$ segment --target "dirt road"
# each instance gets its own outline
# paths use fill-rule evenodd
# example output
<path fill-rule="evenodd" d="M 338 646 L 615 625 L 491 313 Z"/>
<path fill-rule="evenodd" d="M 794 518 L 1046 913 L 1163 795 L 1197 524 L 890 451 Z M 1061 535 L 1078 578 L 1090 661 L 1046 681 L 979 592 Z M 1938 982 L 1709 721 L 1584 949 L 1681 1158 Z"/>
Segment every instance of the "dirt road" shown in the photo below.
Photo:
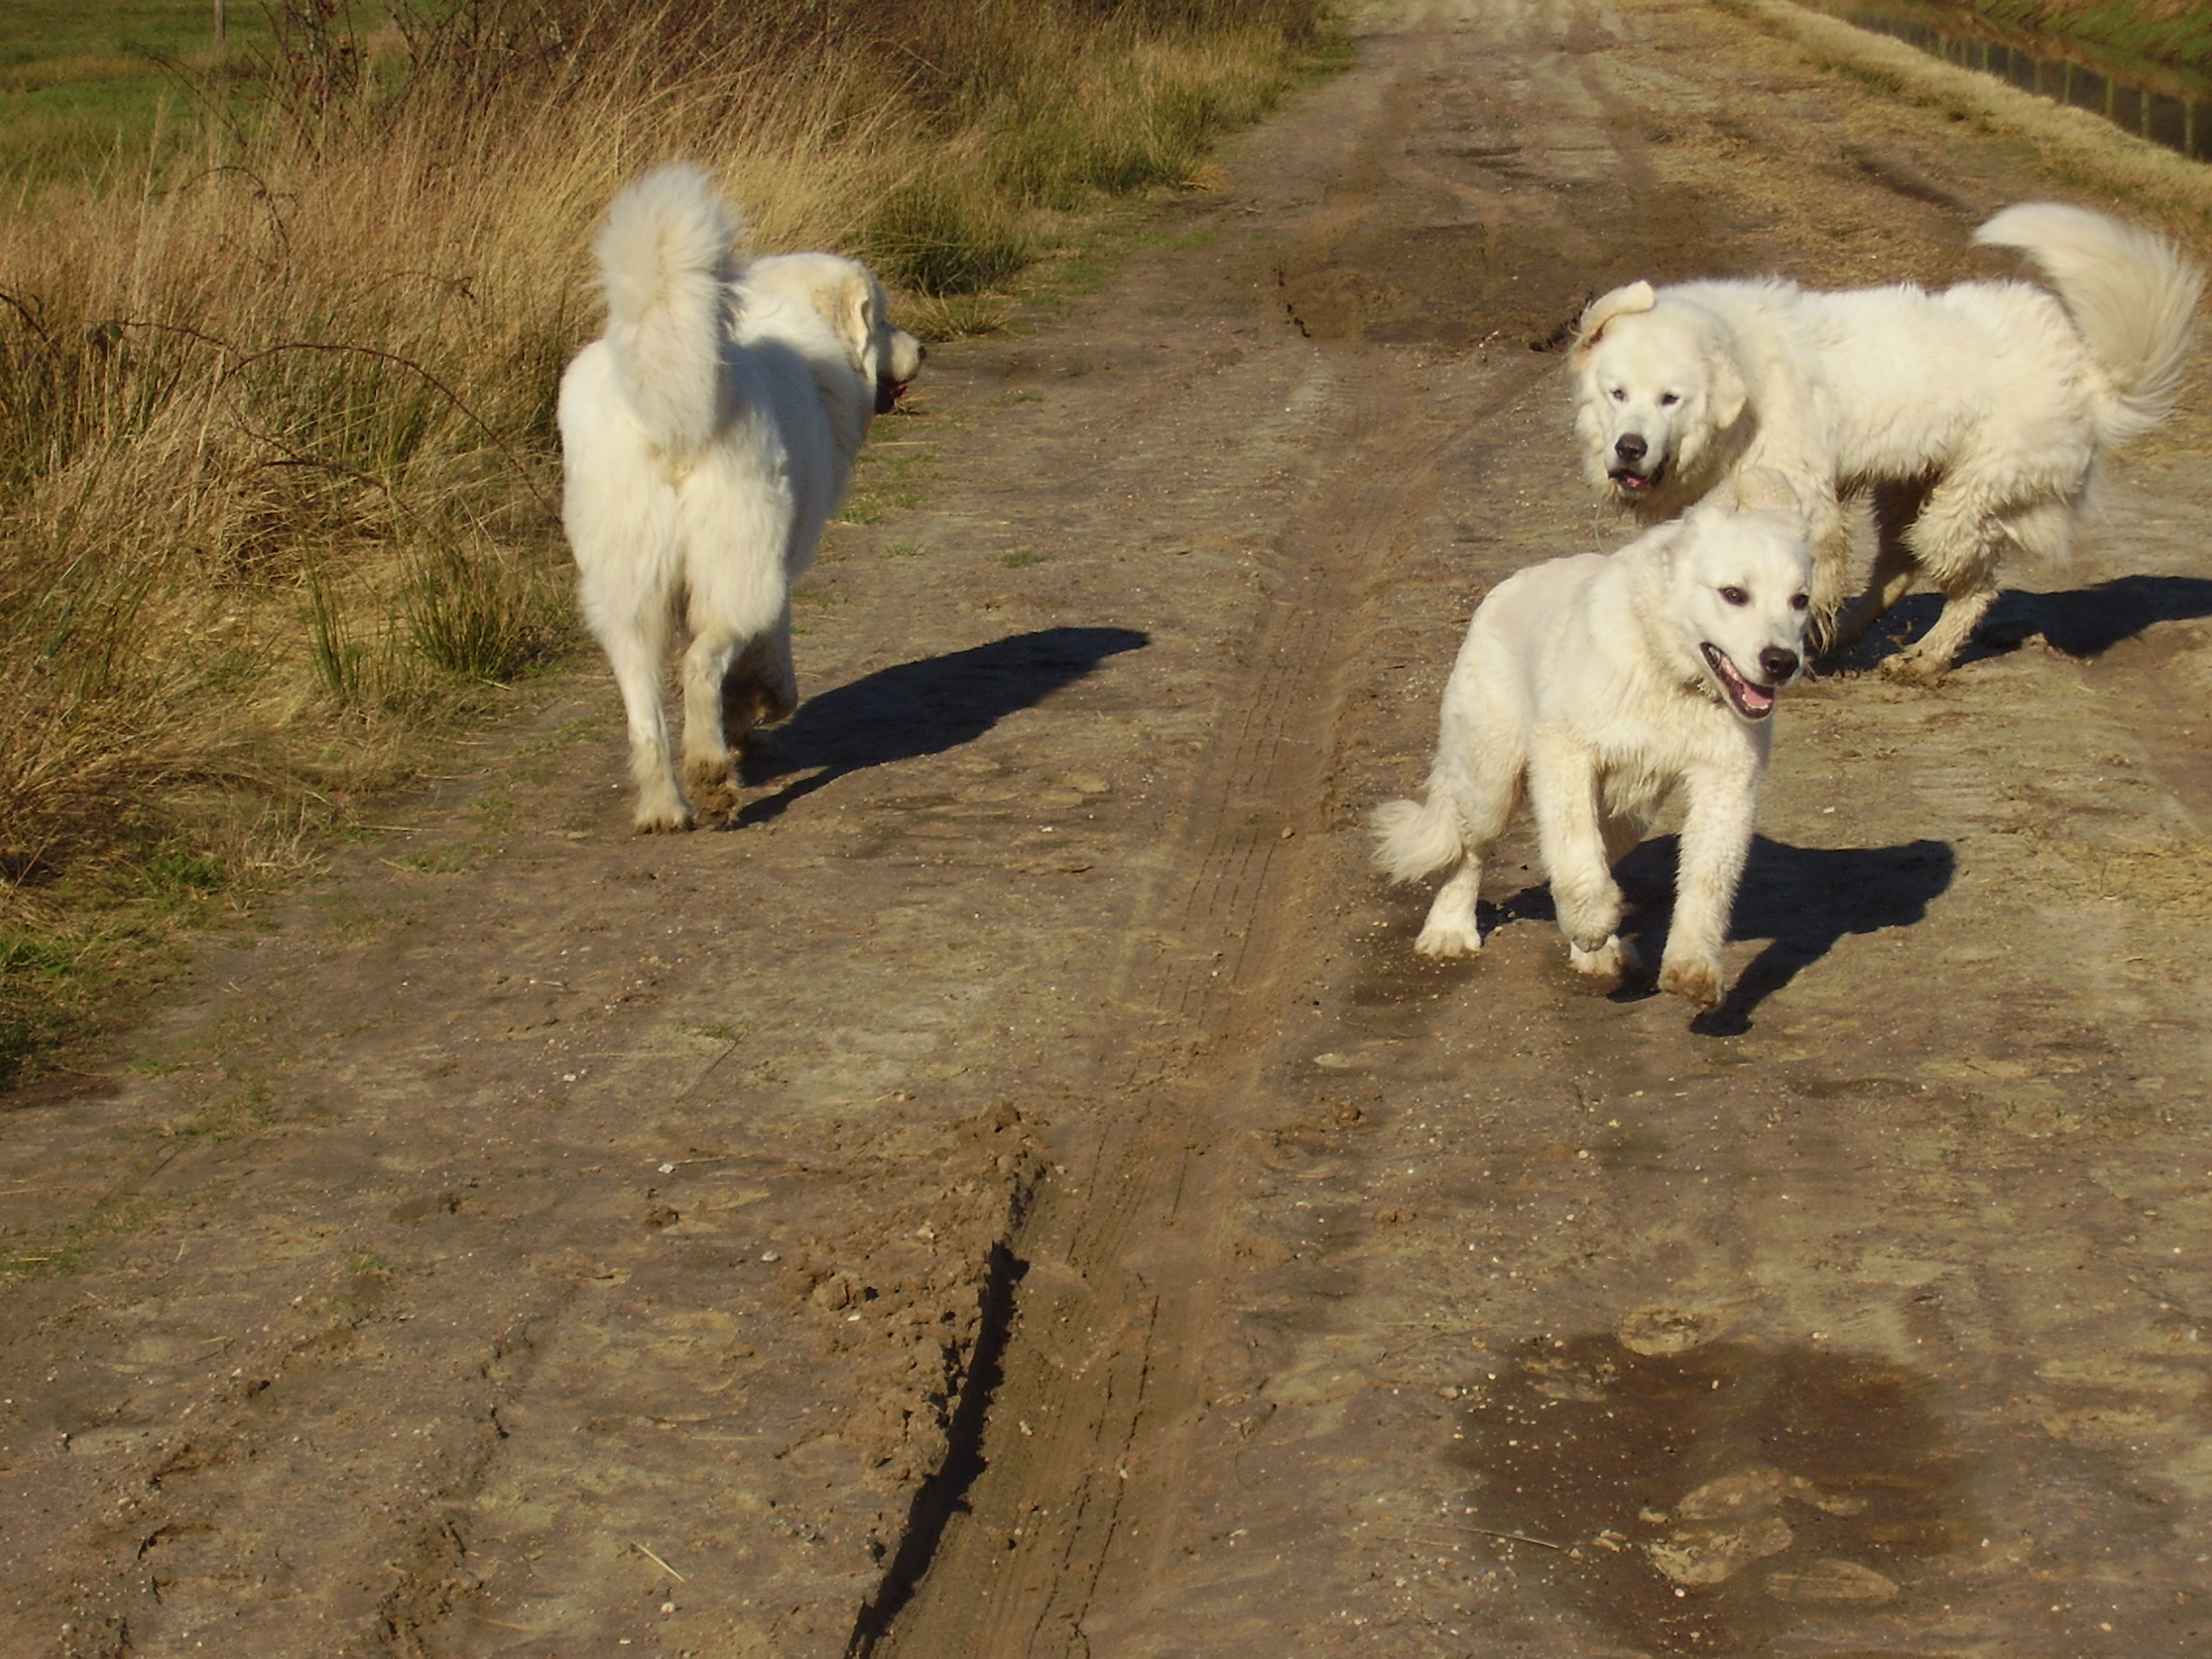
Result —
<path fill-rule="evenodd" d="M 1577 990 L 1524 841 L 1497 865 L 1494 946 L 1475 965 L 1421 964 L 1409 948 L 1425 897 L 1370 877 L 1364 811 L 1419 783 L 1450 654 L 1483 587 L 1530 560 L 1617 540 L 1574 475 L 1558 356 L 1530 350 L 1614 280 L 1773 269 L 1829 284 L 2003 270 L 1964 236 L 1994 205 L 2060 189 L 2004 140 L 1875 94 L 1735 15 L 1698 5 L 1411 3 L 1369 16 L 1357 65 L 1231 149 L 1222 187 L 1177 203 L 1107 286 L 1026 336 L 940 350 L 915 413 L 880 424 L 855 512 L 801 604 L 804 705 L 724 832 L 629 838 L 611 688 L 596 673 L 538 700 L 282 916 L 213 941 L 187 995 L 102 1076 L 13 1102 L 0 1123 L 0 1227 L 17 1262 L 0 1337 L 0 1650 L 12 1654 L 895 1655 L 2188 1655 L 2209 1645 L 2212 1172 L 2199 929 L 2212 913 L 2212 585 L 2203 548 L 2212 385 L 2119 465 L 2072 571 L 2019 571 L 1979 649 L 1934 692 L 1835 673 L 1789 696 L 1719 1014 Z M 1663 921 L 1671 840 L 1630 862 L 1645 930 Z"/>

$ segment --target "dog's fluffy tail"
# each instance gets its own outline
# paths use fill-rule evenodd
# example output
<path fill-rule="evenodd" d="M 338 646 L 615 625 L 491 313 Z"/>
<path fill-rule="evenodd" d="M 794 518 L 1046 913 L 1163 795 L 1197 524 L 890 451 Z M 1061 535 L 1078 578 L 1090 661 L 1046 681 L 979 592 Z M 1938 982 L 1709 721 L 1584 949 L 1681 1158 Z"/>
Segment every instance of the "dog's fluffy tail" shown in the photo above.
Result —
<path fill-rule="evenodd" d="M 1378 840 L 1374 861 L 1394 881 L 1410 881 L 1456 863 L 1466 851 L 1460 824 L 1448 791 L 1432 781 L 1425 805 L 1406 798 L 1387 802 L 1375 810 L 1371 822 Z"/>
<path fill-rule="evenodd" d="M 2081 207 L 2038 202 L 2006 208 L 1980 227 L 1972 239 L 1978 244 L 2010 247 L 2027 254 L 2052 285 L 2113 388 L 2099 411 L 2100 437 L 2115 446 L 2156 425 L 2166 415 L 2178 391 L 2198 300 L 2205 282 L 2204 271 L 2162 237 Z"/>
<path fill-rule="evenodd" d="M 606 337 L 613 354 L 619 383 L 637 418 L 664 451 L 678 456 L 697 450 L 710 438 L 718 422 L 721 353 L 727 322 L 727 287 L 734 244 L 743 228 L 706 170 L 693 163 L 663 166 L 618 192 L 595 245 L 609 312 Z"/>

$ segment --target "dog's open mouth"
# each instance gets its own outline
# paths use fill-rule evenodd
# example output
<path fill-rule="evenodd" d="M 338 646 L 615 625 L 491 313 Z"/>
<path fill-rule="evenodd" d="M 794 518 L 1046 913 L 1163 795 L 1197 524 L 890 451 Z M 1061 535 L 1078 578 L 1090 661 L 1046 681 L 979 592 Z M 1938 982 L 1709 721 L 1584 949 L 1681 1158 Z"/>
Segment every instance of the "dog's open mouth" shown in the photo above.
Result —
<path fill-rule="evenodd" d="M 1624 468 L 1608 471 L 1608 477 L 1612 485 L 1623 497 L 1634 498 L 1649 493 L 1663 480 L 1666 470 L 1663 461 L 1644 474 Z"/>
<path fill-rule="evenodd" d="M 878 380 L 875 411 L 877 415 L 889 415 L 909 387 L 910 381 Z"/>
<path fill-rule="evenodd" d="M 1777 688 L 1759 684 L 1743 676 L 1728 655 L 1711 643 L 1702 643 L 1701 649 L 1731 705 L 1745 719 L 1761 720 L 1771 714 L 1777 701 Z"/>

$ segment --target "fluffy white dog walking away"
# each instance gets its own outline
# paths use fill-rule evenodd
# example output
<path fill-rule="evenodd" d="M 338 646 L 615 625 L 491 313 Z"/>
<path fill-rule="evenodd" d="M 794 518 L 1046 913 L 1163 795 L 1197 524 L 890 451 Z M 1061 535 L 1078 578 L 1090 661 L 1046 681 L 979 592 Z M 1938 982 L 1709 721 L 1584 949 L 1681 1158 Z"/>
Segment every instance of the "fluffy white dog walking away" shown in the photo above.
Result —
<path fill-rule="evenodd" d="M 1528 568 L 1499 584 L 1479 606 L 1445 689 L 1439 745 L 1423 803 L 1396 800 L 1376 811 L 1377 863 L 1398 881 L 1449 867 L 1415 948 L 1440 958 L 1479 952 L 1476 904 L 1485 851 L 1501 836 L 1526 788 L 1571 964 L 1584 974 L 1615 978 L 1632 965 L 1617 935 L 1624 903 L 1609 866 L 1636 845 L 1677 785 L 1686 793 L 1676 905 L 1658 983 L 1703 1007 L 1718 1003 L 1722 990 L 1721 945 L 1751 841 L 1779 687 L 1800 674 L 1813 571 L 1802 519 L 1789 489 L 1773 473 L 1753 472 L 1717 490 L 1683 519 L 1655 528 L 1613 555 L 1582 554 Z"/>
<path fill-rule="evenodd" d="M 873 414 L 887 413 L 920 366 L 920 343 L 889 323 L 883 288 L 861 264 L 825 253 L 736 260 L 741 227 L 704 168 L 682 163 L 656 169 L 617 193 L 596 243 L 609 312 L 606 334 L 577 354 L 561 381 L 558 414 L 565 464 L 564 525 L 579 567 L 582 609 L 610 661 L 625 703 L 640 830 L 687 828 L 694 818 L 682 785 L 711 790 L 730 779 L 731 742 L 797 706 L 791 648 L 790 583 L 810 565 L 824 526 L 841 498 Z M 662 691 L 671 633 L 680 616 L 690 637 L 680 667 L 684 710 L 681 782 L 671 753 Z"/>
<path fill-rule="evenodd" d="M 1884 665 L 1897 678 L 1934 680 L 1944 674 L 1996 596 L 1995 567 L 2009 548 L 2049 561 L 2063 560 L 2099 454 L 2155 425 L 2173 403 L 2204 274 L 2162 238 L 2076 206 L 2029 203 L 2001 211 L 1975 233 L 1976 243 L 2019 249 L 2039 268 L 2057 295 L 2022 281 L 1970 281 L 1934 294 L 1912 285 L 1819 293 L 1780 279 L 1694 281 L 1657 289 L 1641 281 L 1601 296 L 1586 309 L 1570 357 L 1577 431 L 1590 480 L 1648 524 L 1680 512 L 1721 478 L 1754 465 L 1782 471 L 1805 505 L 1815 551 L 1815 630 L 1825 630 L 1847 589 L 1851 547 L 1839 498 L 1871 487 L 1879 546 L 1869 586 L 1835 626 L 1835 645 L 1853 645 L 1923 574 L 1946 599 L 1943 613 L 1927 637 Z"/>

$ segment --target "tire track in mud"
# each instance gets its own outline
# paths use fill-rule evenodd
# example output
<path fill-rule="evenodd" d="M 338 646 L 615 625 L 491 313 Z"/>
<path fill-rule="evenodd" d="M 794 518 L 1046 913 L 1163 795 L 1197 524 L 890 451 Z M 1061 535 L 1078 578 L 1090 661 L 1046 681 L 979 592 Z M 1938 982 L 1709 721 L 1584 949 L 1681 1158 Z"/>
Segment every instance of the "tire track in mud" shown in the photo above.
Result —
<path fill-rule="evenodd" d="M 865 1622 L 852 1650 L 862 1653 L 1052 1653 L 1077 1650 L 1111 1551 L 1124 1535 L 1127 1487 L 1171 1485 L 1184 1453 L 1175 1430 L 1195 1419 L 1200 1359 L 1210 1328 L 1209 1265 L 1230 1247 L 1223 1197 L 1241 1170 L 1237 1149 L 1286 976 L 1295 970 L 1321 859 L 1309 855 L 1347 679 L 1393 555 L 1429 508 L 1443 464 L 1481 428 L 1444 424 L 1425 389 L 1377 360 L 1335 362 L 1346 457 L 1309 487 L 1305 518 L 1272 566 L 1281 586 L 1254 646 L 1259 665 L 1244 699 L 1222 719 L 1185 813 L 1174 873 L 1161 876 L 1141 940 L 1161 928 L 1185 940 L 1161 973 L 1140 955 L 1125 956 L 1113 980 L 1115 999 L 1160 1010 L 1150 1028 L 1169 1031 L 1104 1064 L 1101 1121 L 1045 1192 L 1019 1245 L 1029 1264 L 969 1513 L 951 1525 L 911 1604 L 880 1642 Z M 1551 364 L 1535 359 L 1504 375 L 1494 408 L 1509 409 L 1551 375 Z"/>
<path fill-rule="evenodd" d="M 1364 294 L 1341 292 L 1340 258 L 1395 192 L 1462 200 L 1447 180 L 1408 159 L 1417 99 L 1370 95 L 1323 198 L 1283 229 L 1272 274 L 1293 326 L 1318 347 L 1335 400 L 1331 431 L 1308 441 L 1309 456 L 1341 455 L 1309 483 L 1294 528 L 1269 566 L 1275 596 L 1250 654 L 1258 667 L 1195 772 L 1172 870 L 1159 876 L 1111 980 L 1113 1001 L 1154 1013 L 1121 1059 L 1100 1051 L 1100 1117 L 1079 1148 L 1061 1148 L 1063 1178 L 1048 1184 L 1017 1246 L 1029 1261 L 965 1514 L 946 1527 L 920 1578 L 877 1600 L 895 1618 L 862 1618 L 849 1652 L 904 1655 L 1078 1652 L 1118 1543 L 1141 1541 L 1133 1573 L 1146 1578 L 1174 1538 L 1154 1506 L 1131 1516 L 1125 1488 L 1173 1492 L 1201 1416 L 1202 1360 L 1212 1329 L 1214 1266 L 1233 1251 L 1231 1195 L 1245 1172 L 1256 1093 L 1290 975 L 1301 972 L 1328 861 L 1310 832 L 1328 828 L 1340 715 L 1397 554 L 1417 537 L 1433 506 L 1443 466 L 1555 379 L 1553 358 L 1508 357 L 1474 413 L 1446 406 L 1409 366 L 1358 342 Z M 1432 14 L 1386 44 L 1381 76 L 1396 91 L 1451 48 L 1449 20 Z M 1157 966 L 1147 944 L 1163 935 L 1181 940 Z M 1507 274 L 1487 270 L 1485 288 L 1503 288 Z"/>

